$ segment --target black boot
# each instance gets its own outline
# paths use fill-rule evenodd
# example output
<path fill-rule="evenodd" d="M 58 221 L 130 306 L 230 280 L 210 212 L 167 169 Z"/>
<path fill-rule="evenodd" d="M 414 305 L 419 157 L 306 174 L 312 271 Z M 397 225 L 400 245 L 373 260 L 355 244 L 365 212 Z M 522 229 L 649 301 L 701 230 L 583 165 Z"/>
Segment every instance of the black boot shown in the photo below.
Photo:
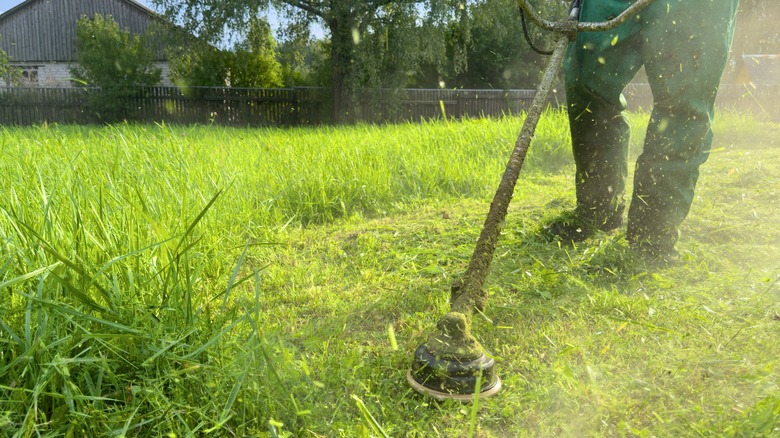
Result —
<path fill-rule="evenodd" d="M 597 231 L 608 232 L 621 227 L 623 223 L 622 211 L 613 213 L 605 219 L 597 219 L 590 215 L 580 214 L 575 210 L 563 213 L 556 218 L 544 227 L 543 234 L 550 240 L 558 240 L 568 244 L 581 242 L 593 236 Z"/>

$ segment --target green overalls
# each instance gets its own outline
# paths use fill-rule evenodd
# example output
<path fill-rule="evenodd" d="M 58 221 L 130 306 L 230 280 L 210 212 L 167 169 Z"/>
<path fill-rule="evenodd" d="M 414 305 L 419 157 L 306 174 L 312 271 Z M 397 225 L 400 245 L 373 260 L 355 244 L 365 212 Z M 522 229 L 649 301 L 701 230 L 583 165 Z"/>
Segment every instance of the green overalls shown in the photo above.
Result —
<path fill-rule="evenodd" d="M 576 171 L 577 214 L 598 224 L 614 223 L 624 209 L 624 197 L 630 128 L 622 112 L 626 107 L 622 91 L 644 64 L 654 98 L 654 105 L 642 153 L 636 164 L 633 196 L 628 214 L 627 239 L 632 245 L 656 249 L 661 252 L 672 251 L 677 240 L 679 227 L 689 212 L 700 167 L 708 157 L 712 140 L 713 108 L 722 73 L 726 64 L 734 29 L 738 0 L 658 0 L 614 30 L 603 32 L 580 32 L 568 51 L 565 63 L 566 89 Z M 584 22 L 605 21 L 620 14 L 634 0 L 584 0 L 580 20 Z"/>

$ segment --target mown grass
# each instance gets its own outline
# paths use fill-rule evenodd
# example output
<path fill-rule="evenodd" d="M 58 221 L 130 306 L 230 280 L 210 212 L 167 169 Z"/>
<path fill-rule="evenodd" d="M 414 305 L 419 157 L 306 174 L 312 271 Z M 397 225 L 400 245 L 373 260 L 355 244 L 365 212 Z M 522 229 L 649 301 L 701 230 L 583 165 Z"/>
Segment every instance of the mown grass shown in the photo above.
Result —
<path fill-rule="evenodd" d="M 517 189 L 488 282 L 491 298 L 486 313 L 475 320 L 475 333 L 496 359 L 505 388 L 496 398 L 480 401 L 478 408 L 425 400 L 407 387 L 403 378 L 414 350 L 447 309 L 449 283 L 463 272 L 521 121 L 517 118 L 386 126 L 250 130 L 209 127 L 147 126 L 5 128 L 0 134 L 0 235 L 3 247 L 0 263 L 0 435 L 189 436 L 373 436 L 467 436 L 474 427 L 481 436 L 769 436 L 779 433 L 780 273 L 780 126 L 730 114 L 718 119 L 715 150 L 703 170 L 694 207 L 683 231 L 681 266 L 649 273 L 631 258 L 621 233 L 603 235 L 572 248 L 554 246 L 537 237 L 541 223 L 574 203 L 566 119 L 556 111 L 544 117 Z M 646 124 L 646 115 L 631 116 L 638 135 Z"/>

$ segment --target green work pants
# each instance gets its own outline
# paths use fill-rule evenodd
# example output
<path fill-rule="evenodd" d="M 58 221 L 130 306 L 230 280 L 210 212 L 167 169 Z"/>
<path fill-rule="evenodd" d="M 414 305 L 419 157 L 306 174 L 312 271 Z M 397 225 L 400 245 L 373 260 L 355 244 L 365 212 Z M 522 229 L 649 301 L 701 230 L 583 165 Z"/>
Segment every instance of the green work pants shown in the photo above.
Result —
<path fill-rule="evenodd" d="M 623 113 L 626 107 L 622 92 L 641 67 L 645 68 L 655 101 L 642 153 L 636 163 L 633 195 L 628 215 L 627 239 L 634 245 L 645 245 L 671 251 L 678 239 L 679 227 L 690 210 L 700 166 L 708 157 L 712 140 L 713 108 L 722 73 L 726 63 L 732 39 L 738 0 L 658 0 L 614 30 L 603 32 L 580 32 L 570 47 L 565 60 L 566 91 L 576 170 L 577 213 L 600 224 L 611 223 L 623 211 L 630 127 Z M 584 0 L 580 20 L 584 22 L 604 21 L 619 15 L 634 0 Z"/>

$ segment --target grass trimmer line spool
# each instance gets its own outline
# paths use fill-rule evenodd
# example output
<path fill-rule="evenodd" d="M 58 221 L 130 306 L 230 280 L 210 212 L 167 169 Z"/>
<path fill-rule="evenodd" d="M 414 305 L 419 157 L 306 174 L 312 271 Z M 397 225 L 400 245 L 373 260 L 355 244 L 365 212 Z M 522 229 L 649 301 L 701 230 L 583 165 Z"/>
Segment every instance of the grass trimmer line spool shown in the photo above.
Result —
<path fill-rule="evenodd" d="M 494 395 L 500 391 L 502 383 L 495 370 L 495 361 L 470 333 L 471 318 L 475 311 L 483 311 L 487 301 L 487 293 L 482 289 L 508 209 L 520 171 L 542 112 L 547 105 L 550 92 L 563 63 L 564 55 L 570 41 L 577 31 L 599 31 L 613 28 L 655 0 L 639 0 L 614 19 L 603 23 L 578 23 L 580 0 L 574 0 L 569 22 L 550 22 L 543 20 L 531 9 L 526 0 L 519 0 L 520 6 L 535 23 L 544 29 L 556 32 L 558 37 L 531 106 L 528 111 L 521 130 L 489 210 L 467 270 L 462 278 L 455 281 L 451 287 L 450 311 L 438 321 L 436 329 L 429 339 L 414 351 L 412 367 L 407 373 L 407 382 L 415 391 L 438 400 L 455 400 L 465 402 Z"/>
<path fill-rule="evenodd" d="M 453 399 L 463 401 L 472 401 L 474 392 L 479 392 L 481 397 L 487 397 L 498 393 L 501 387 L 501 381 L 495 373 L 495 361 L 486 355 L 481 347 L 470 333 L 468 320 L 464 314 L 456 312 L 449 312 L 437 324 L 437 330 L 427 342 L 417 347 L 414 354 L 412 367 L 407 373 L 407 381 L 414 390 L 438 400 Z"/>

